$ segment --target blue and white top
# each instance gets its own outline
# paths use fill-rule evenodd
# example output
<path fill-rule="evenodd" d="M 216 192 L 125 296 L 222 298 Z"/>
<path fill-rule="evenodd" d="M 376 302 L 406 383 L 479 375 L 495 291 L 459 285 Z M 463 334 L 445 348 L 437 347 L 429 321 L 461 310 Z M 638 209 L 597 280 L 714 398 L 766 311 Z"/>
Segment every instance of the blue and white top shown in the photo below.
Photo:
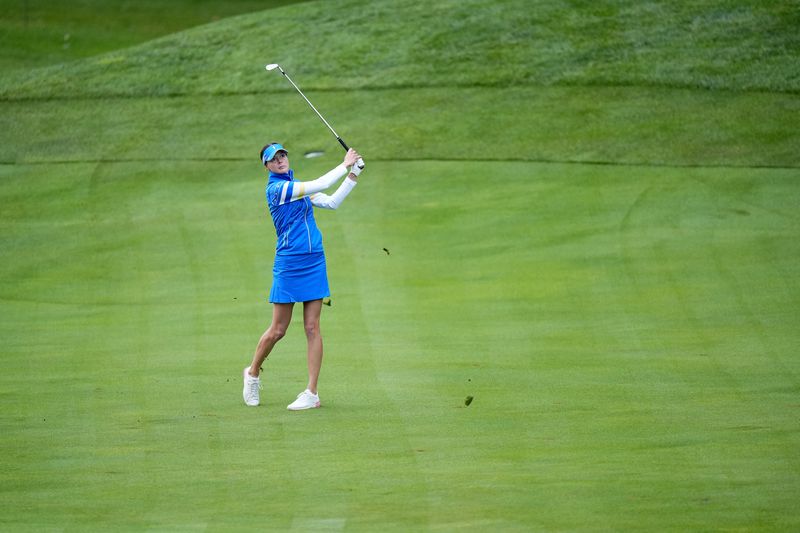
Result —
<path fill-rule="evenodd" d="M 347 167 L 342 163 L 318 179 L 308 182 L 295 181 L 292 169 L 286 174 L 277 174 L 270 171 L 269 180 L 266 189 L 266 198 L 276 231 L 277 238 L 276 247 L 276 255 L 292 255 L 323 252 L 322 235 L 316 224 L 313 213 L 313 207 L 336 209 L 356 184 L 352 179 L 346 178 L 332 196 L 321 192 L 329 187 L 347 173 Z"/>

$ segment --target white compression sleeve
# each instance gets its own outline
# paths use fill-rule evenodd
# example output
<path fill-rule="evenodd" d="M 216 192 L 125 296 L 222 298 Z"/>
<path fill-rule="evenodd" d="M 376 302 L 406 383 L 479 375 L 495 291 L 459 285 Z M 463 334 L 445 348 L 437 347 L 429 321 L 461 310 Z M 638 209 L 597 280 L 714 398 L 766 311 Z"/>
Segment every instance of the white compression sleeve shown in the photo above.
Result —
<path fill-rule="evenodd" d="M 354 187 L 356 186 L 357 182 L 352 180 L 348 177 L 342 183 L 334 193 L 333 195 L 329 195 L 321 193 L 313 194 L 310 198 L 313 205 L 317 207 L 334 210 L 338 208 Z"/>
<path fill-rule="evenodd" d="M 327 189 L 347 173 L 347 168 L 343 163 L 336 167 L 319 178 L 308 182 L 297 182 L 299 181 L 288 182 L 284 184 L 281 192 L 279 205 L 284 203 L 299 199 L 305 196 L 309 196 Z"/>

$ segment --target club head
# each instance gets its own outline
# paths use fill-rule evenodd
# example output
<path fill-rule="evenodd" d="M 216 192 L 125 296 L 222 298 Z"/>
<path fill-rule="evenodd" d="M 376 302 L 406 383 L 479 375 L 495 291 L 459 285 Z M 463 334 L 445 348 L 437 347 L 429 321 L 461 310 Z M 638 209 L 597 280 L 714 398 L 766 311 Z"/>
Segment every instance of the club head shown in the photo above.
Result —
<path fill-rule="evenodd" d="M 267 64 L 265 68 L 268 72 L 277 68 L 280 69 L 279 65 L 277 64 Z"/>

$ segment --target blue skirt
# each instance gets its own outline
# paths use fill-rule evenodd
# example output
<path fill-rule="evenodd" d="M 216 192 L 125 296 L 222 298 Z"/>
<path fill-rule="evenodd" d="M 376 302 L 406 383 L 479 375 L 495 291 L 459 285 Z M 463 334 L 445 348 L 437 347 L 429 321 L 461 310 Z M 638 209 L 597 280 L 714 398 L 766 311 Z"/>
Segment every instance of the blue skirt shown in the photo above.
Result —
<path fill-rule="evenodd" d="M 273 282 L 269 298 L 269 303 L 290 303 L 312 301 L 330 296 L 324 251 L 316 253 L 280 256 L 276 254 L 273 269 Z"/>

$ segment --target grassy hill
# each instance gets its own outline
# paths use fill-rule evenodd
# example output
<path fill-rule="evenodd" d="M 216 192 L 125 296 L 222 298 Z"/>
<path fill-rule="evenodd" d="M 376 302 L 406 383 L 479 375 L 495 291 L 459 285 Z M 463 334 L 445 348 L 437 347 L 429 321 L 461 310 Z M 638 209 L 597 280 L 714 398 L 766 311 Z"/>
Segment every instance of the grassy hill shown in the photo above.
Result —
<path fill-rule="evenodd" d="M 661 2 L 582 2 L 567 4 L 545 1 L 441 1 L 429 4 L 408 0 L 369 3 L 335 0 L 322 7 L 318 5 L 265 11 L 164 37 L 131 49 L 104 54 L 84 62 L 17 74 L 0 94 L 7 98 L 59 98 L 104 95 L 226 94 L 270 91 L 258 66 L 275 60 L 287 65 L 311 89 L 342 89 L 453 86 L 505 87 L 511 85 L 634 85 L 768 91 L 797 93 L 800 88 L 800 68 L 796 63 L 800 42 L 795 30 L 800 22 L 796 2 L 765 3 L 740 1 L 687 3 L 675 5 Z"/>
<path fill-rule="evenodd" d="M 337 0 L 303 3 L 242 15 L 78 61 L 10 73 L 0 82 L 0 334 L 4 371 L 0 377 L 0 529 L 161 530 L 641 530 L 796 530 L 798 526 L 798 363 L 800 188 L 797 4 L 725 1 L 675 5 L 659 2 L 363 2 Z M 304 340 L 299 316 L 265 366 L 261 408 L 242 405 L 240 374 L 272 312 L 266 301 L 275 234 L 262 201 L 265 176 L 254 154 L 266 141 L 283 140 L 297 175 L 310 180 L 341 161 L 336 141 L 281 76 L 262 67 L 277 60 L 349 143 L 362 151 L 369 167 L 341 210 L 316 215 L 325 238 L 334 301 L 322 313 L 326 352 L 320 391 L 324 408 L 301 414 L 284 410 L 305 383 Z M 312 149 L 327 152 L 321 159 L 302 158 Z"/>
<path fill-rule="evenodd" d="M 25 69 L 69 62 L 138 44 L 158 37 L 234 15 L 294 3 L 298 0 L 230 0 L 223 2 L 212 0 L 172 0 L 165 2 L 150 0 L 84 0 L 61 3 L 44 0 L 0 0 L 0 10 L 3 14 L 0 25 L 0 70 Z"/>

